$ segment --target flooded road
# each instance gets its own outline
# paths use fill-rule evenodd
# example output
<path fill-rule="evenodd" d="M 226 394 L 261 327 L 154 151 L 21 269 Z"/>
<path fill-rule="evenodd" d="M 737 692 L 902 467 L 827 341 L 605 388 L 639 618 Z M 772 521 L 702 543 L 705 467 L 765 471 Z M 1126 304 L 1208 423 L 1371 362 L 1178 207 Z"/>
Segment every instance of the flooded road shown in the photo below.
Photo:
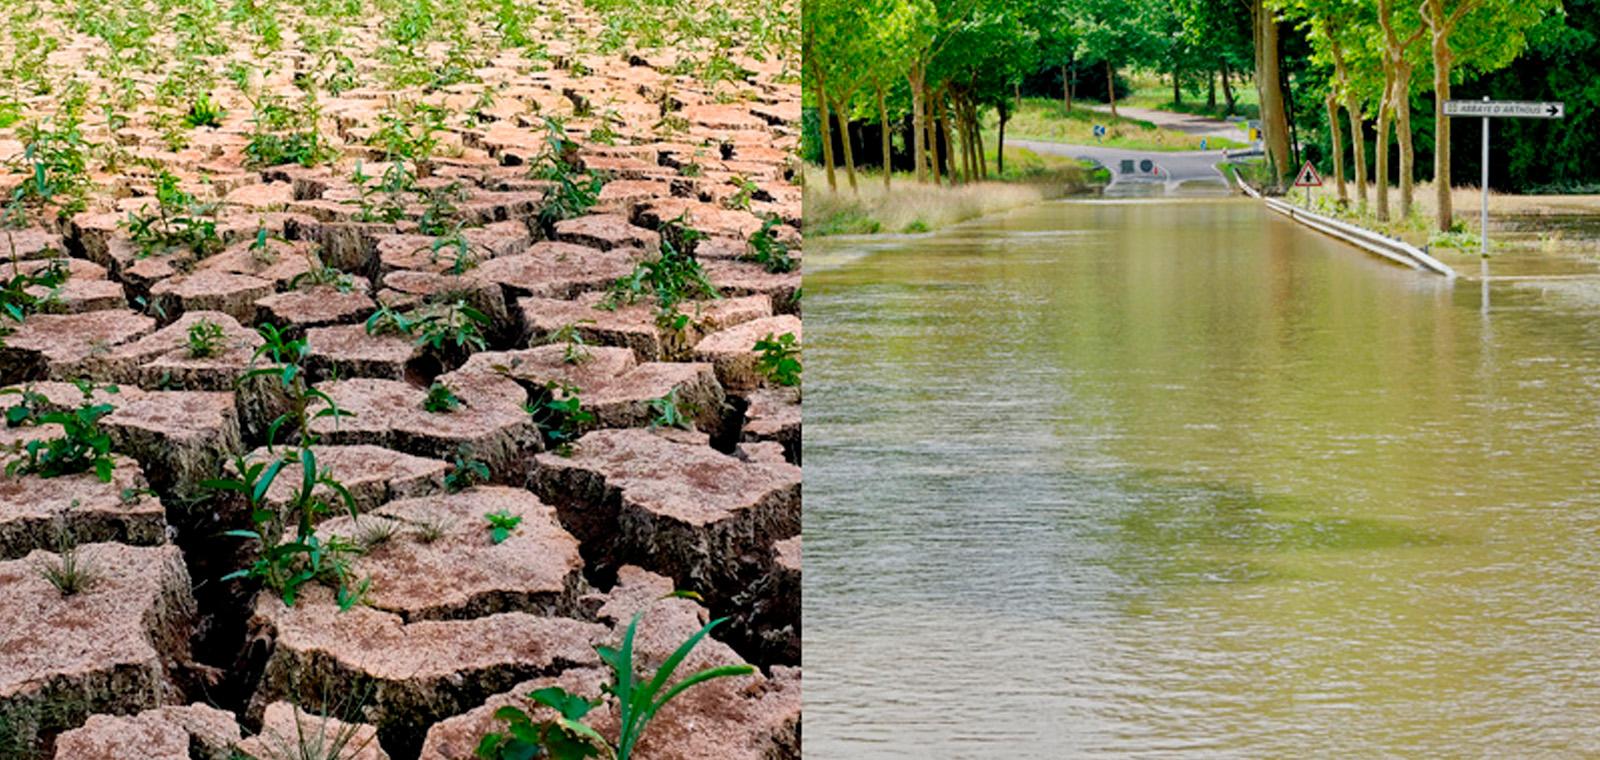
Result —
<path fill-rule="evenodd" d="M 806 758 L 1025 758 L 1153 756 L 1186 750 L 1205 757 L 1586 756 L 1600 755 L 1600 306 L 1588 293 L 1493 283 L 1486 313 L 1479 286 L 1387 266 L 1244 201 L 1050 203 L 898 243 L 807 242 Z"/>

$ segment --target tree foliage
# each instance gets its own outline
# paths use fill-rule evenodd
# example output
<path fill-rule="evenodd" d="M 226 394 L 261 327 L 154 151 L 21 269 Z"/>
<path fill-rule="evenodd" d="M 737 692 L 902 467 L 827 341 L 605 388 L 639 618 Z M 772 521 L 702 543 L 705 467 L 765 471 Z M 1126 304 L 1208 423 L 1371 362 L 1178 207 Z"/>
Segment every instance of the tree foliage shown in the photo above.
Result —
<path fill-rule="evenodd" d="M 1452 165 L 1476 168 L 1476 151 L 1449 151 L 1455 139 L 1438 112 L 1440 99 L 1487 94 L 1499 99 L 1560 99 L 1569 102 L 1566 122 L 1502 121 L 1509 160 L 1495 166 L 1495 184 L 1517 189 L 1534 185 L 1580 186 L 1594 181 L 1600 132 L 1583 126 L 1600 105 L 1599 0 L 1409 0 L 814 0 L 805 2 L 806 156 L 845 170 L 853 188 L 858 163 L 909 169 L 920 181 L 965 182 L 989 177 L 996 138 L 984 125 L 1004 124 L 1020 94 L 1059 96 L 1070 111 L 1075 97 L 1115 102 L 1126 94 L 1120 83 L 1129 72 L 1153 73 L 1171 83 L 1174 104 L 1203 91 L 1214 104 L 1220 82 L 1226 114 L 1244 110 L 1234 89 L 1253 79 L 1261 100 L 1263 125 L 1273 154 L 1288 145 L 1283 165 L 1310 157 L 1342 183 L 1354 179 L 1355 200 L 1366 204 L 1371 183 L 1380 219 L 1392 213 L 1391 183 L 1399 182 L 1399 214 L 1410 214 L 1412 182 L 1434 173 L 1448 178 Z M 1439 224 L 1450 225 L 1447 203 Z"/>

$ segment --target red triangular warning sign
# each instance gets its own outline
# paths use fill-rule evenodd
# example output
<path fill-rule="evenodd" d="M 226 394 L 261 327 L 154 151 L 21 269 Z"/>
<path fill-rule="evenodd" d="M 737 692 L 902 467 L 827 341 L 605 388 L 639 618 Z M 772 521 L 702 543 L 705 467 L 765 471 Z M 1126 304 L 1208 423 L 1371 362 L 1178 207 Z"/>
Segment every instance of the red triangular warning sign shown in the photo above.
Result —
<path fill-rule="evenodd" d="M 1322 184 L 1322 179 L 1318 174 L 1310 161 L 1306 161 L 1302 167 L 1294 183 L 1298 187 L 1320 187 Z"/>

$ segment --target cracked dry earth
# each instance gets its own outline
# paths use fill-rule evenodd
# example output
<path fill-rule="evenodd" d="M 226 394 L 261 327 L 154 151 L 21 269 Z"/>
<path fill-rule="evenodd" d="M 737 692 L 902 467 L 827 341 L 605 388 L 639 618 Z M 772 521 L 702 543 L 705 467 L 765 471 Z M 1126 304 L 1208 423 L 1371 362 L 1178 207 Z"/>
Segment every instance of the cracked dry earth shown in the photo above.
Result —
<path fill-rule="evenodd" d="M 790 180 L 800 121 L 797 3 L 509 3 L 496 0 L 289 0 L 203 4 L 41 0 L 14 4 L 0 57 L 11 61 L 0 109 L 0 187 L 8 197 L 0 283 L 59 264 L 65 280 L 29 288 L 36 306 L 21 321 L 0 315 L 0 387 L 0 411 L 31 410 L 0 426 L 0 463 L 25 460 L 27 442 L 64 436 L 60 424 L 29 424 L 42 413 L 104 402 L 112 468 L 47 478 L 22 467 L 0 479 L 0 756 L 30 758 L 299 758 L 307 736 L 355 736 L 340 758 L 466 758 L 498 723 L 493 712 L 532 691 L 553 684 L 596 698 L 607 675 L 594 647 L 616 645 L 634 612 L 644 611 L 636 649 L 647 674 L 712 616 L 729 616 L 679 671 L 750 662 L 758 671 L 691 689 L 659 715 L 634 757 L 667 760 L 799 757 L 800 392 L 760 370 L 756 341 L 800 332 L 800 193 Z M 282 454 L 267 438 L 283 404 L 272 378 L 251 377 L 266 324 L 307 342 L 306 377 L 351 416 L 314 421 L 316 460 L 348 488 L 360 516 L 324 515 L 314 530 L 362 546 L 349 570 L 371 582 L 362 604 L 341 612 L 329 585 L 309 583 L 292 606 L 254 581 L 223 578 L 255 560 L 254 544 L 223 532 L 251 527 L 248 513 L 200 484 Z M 675 324 L 649 293 L 630 301 L 607 294 L 669 247 L 690 252 L 713 289 L 682 301 Z M 482 343 L 437 345 L 368 319 L 381 308 L 416 317 L 462 304 L 483 315 Z M 216 242 L 156 239 L 136 228 L 166 211 L 215 228 Z M 260 137 L 315 132 L 322 153 L 306 161 L 261 161 Z M 92 579 L 79 593 L 61 594 L 40 569 L 58 566 L 70 542 Z M 37 164 L 47 143 L 82 158 L 81 183 L 42 186 L 76 170 Z M 576 396 L 585 414 L 558 423 L 528 410 Z M 751 259 L 761 237 L 787 246 L 793 268 Z M 262 496 L 269 509 L 292 502 L 299 478 L 281 477 Z M 273 99 L 307 119 L 273 124 L 260 104 Z M 502 542 L 492 540 L 487 513 L 521 518 Z M 428 411 L 430 385 L 452 390 L 454 410 Z M 588 722 L 614 737 L 618 716 L 607 703 Z M 185 123 L 205 93 L 221 113 Z M 569 187 L 599 179 L 597 196 L 574 202 Z M 210 350 L 193 350 L 195 331 L 216 331 Z M 662 418 L 662 398 L 674 399 L 681 421 Z M 87 403 L 75 381 L 100 385 Z"/>

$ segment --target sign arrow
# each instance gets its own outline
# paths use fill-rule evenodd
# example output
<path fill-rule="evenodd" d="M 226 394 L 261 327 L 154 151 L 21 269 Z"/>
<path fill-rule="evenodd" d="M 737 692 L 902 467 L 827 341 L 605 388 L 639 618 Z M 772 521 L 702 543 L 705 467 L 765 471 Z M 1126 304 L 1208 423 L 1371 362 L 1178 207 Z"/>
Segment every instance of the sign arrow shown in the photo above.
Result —
<path fill-rule="evenodd" d="M 1564 119 L 1564 102 L 1558 101 L 1543 102 L 1529 101 L 1447 100 L 1444 104 L 1444 115 L 1456 117 L 1517 118 Z"/>

